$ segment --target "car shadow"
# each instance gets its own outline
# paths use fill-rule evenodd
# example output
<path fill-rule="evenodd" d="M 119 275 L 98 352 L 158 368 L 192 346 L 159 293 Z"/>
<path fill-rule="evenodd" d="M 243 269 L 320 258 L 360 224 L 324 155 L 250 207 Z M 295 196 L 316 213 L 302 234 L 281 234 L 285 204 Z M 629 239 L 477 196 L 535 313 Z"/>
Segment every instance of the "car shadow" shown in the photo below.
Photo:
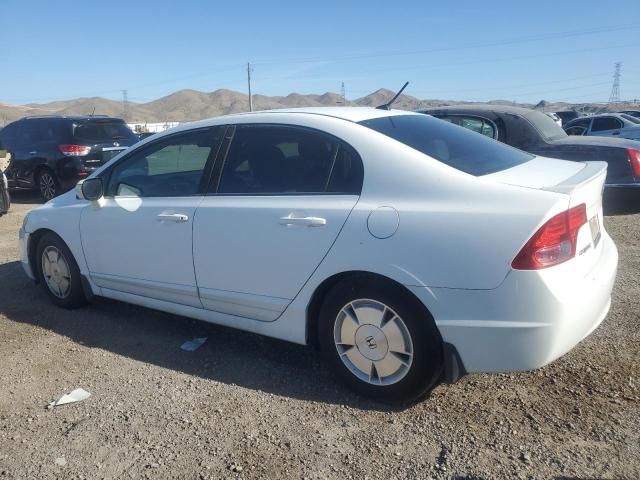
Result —
<path fill-rule="evenodd" d="M 74 310 L 60 309 L 52 304 L 43 290 L 26 277 L 19 262 L 0 264 L 0 314 L 12 321 L 38 326 L 69 338 L 78 344 L 101 349 L 139 361 L 203 378 L 287 397 L 348 406 L 364 410 L 395 411 L 403 409 L 367 400 L 352 393 L 337 383 L 329 372 L 315 349 L 258 335 L 103 298 L 96 298 L 90 305 Z M 196 337 L 209 337 L 205 344 L 193 353 L 180 350 L 182 343 Z"/>

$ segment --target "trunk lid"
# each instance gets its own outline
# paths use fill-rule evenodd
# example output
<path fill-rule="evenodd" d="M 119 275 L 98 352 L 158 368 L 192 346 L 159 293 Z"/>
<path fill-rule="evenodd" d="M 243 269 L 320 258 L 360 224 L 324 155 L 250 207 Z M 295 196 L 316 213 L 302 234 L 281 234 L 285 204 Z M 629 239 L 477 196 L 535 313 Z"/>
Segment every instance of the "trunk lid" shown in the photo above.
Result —
<path fill-rule="evenodd" d="M 578 233 L 575 258 L 567 263 L 575 262 L 578 270 L 585 275 L 589 272 L 601 253 L 601 238 L 603 230 L 602 198 L 607 169 L 607 162 L 576 162 L 553 159 L 542 157 L 537 157 L 531 161 L 506 170 L 482 177 L 488 180 L 511 185 L 542 190 L 567 195 L 567 209 L 583 204 L 586 205 L 587 222 L 580 229 Z"/>

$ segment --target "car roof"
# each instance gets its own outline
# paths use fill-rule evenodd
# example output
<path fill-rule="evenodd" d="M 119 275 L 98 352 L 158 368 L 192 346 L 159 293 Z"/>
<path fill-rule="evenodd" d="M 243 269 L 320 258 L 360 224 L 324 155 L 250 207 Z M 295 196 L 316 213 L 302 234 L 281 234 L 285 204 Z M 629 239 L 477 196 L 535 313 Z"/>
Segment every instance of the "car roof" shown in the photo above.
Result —
<path fill-rule="evenodd" d="M 334 118 L 352 122 L 358 122 L 371 119 L 399 115 L 418 115 L 414 112 L 402 110 L 388 110 L 378 109 L 371 107 L 302 107 L 300 108 L 287 108 L 232 114 L 186 123 L 181 125 L 189 128 L 211 126 L 240 119 L 244 122 L 251 117 L 264 120 L 275 114 L 317 116 L 322 116 Z"/>
<path fill-rule="evenodd" d="M 512 114 L 522 116 L 526 118 L 531 117 L 535 117 L 541 115 L 545 115 L 545 113 L 527 108 L 506 105 L 492 104 L 459 104 L 461 105 L 441 106 L 428 108 L 417 110 L 422 113 L 427 113 L 441 111 L 454 111 L 466 112 L 470 111 L 502 113 Z"/>

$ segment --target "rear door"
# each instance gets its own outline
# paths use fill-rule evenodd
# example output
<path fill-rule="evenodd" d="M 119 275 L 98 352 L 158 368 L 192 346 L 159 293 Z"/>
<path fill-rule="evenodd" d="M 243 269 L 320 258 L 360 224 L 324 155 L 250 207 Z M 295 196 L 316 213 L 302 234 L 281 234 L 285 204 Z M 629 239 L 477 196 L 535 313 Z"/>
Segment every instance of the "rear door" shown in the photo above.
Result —
<path fill-rule="evenodd" d="M 229 130 L 221 151 L 229 151 L 217 164 L 220 174 L 214 177 L 210 191 L 197 210 L 194 225 L 194 261 L 201 302 L 205 308 L 224 313 L 266 321 L 275 320 L 297 294 L 330 249 L 359 197 L 362 186 L 363 170 L 361 159 L 353 149 L 338 139 L 316 130 L 280 125 L 243 125 Z"/>
<path fill-rule="evenodd" d="M 594 118 L 591 124 L 589 135 L 602 136 L 621 136 L 621 130 L 624 126 L 622 121 L 612 116 L 604 116 L 602 117 Z"/>

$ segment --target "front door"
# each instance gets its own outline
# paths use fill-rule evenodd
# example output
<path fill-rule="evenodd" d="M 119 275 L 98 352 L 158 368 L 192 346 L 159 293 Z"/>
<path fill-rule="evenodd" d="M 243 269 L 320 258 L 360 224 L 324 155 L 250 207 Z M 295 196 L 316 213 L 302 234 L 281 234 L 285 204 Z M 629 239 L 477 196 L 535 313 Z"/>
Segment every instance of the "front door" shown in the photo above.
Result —
<path fill-rule="evenodd" d="M 114 290 L 201 308 L 197 293 L 192 254 L 192 230 L 195 212 L 202 199 L 202 188 L 208 181 L 208 167 L 216 154 L 220 128 L 206 128 L 164 137 L 141 148 L 124 157 L 103 175 L 103 182 L 106 186 L 104 199 L 85 207 L 81 217 L 81 231 L 82 243 L 91 278 L 97 285 L 105 289 Z"/>
<path fill-rule="evenodd" d="M 354 150 L 335 138 L 318 131 L 289 126 L 245 125 L 237 127 L 220 176 L 197 210 L 194 225 L 194 261 L 201 302 L 205 308 L 229 314 L 265 321 L 275 320 L 297 294 L 331 248 L 359 197 L 362 184 L 362 162 Z"/>

